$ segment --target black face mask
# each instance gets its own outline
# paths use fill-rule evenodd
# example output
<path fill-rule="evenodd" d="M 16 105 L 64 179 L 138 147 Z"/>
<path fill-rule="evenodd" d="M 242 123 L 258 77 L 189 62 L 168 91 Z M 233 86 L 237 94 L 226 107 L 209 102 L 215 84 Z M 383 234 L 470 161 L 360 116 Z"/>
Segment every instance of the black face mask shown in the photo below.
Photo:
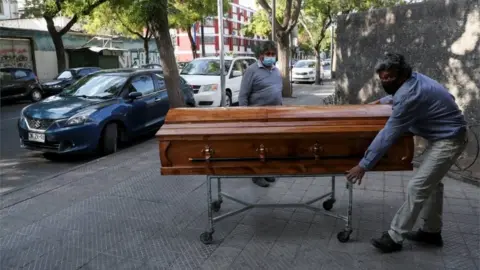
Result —
<path fill-rule="evenodd" d="M 400 80 L 396 79 L 395 80 L 387 82 L 382 82 L 382 86 L 385 92 L 389 94 L 390 95 L 394 95 L 398 90 L 401 86 L 402 84 L 398 81 Z"/>

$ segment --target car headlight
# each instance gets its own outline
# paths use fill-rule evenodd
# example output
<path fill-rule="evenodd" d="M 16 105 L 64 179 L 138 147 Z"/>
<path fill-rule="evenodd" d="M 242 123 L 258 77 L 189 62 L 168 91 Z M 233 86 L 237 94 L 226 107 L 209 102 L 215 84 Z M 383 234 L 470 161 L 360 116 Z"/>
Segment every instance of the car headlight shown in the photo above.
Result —
<path fill-rule="evenodd" d="M 86 123 L 89 119 L 90 115 L 94 113 L 97 110 L 91 109 L 89 110 L 87 110 L 80 112 L 73 116 L 68 119 L 66 123 L 67 126 L 80 125 Z"/>
<path fill-rule="evenodd" d="M 218 84 L 211 84 L 207 85 L 202 85 L 199 90 L 199 92 L 203 92 L 216 91 L 218 88 Z"/>
<path fill-rule="evenodd" d="M 60 86 L 62 85 L 53 85 L 52 88 L 57 88 L 57 89 L 62 87 Z"/>

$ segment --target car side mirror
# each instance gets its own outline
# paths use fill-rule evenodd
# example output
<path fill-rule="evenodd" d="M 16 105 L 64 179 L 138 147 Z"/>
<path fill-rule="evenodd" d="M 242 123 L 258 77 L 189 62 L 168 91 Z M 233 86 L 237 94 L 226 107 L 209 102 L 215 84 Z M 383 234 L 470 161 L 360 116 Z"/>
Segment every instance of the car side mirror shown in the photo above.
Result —
<path fill-rule="evenodd" d="M 133 92 L 129 93 L 128 97 L 130 100 L 134 100 L 142 96 L 142 93 L 138 92 Z"/>
<path fill-rule="evenodd" d="M 243 75 L 241 71 L 235 70 L 232 72 L 232 77 L 238 77 Z"/>

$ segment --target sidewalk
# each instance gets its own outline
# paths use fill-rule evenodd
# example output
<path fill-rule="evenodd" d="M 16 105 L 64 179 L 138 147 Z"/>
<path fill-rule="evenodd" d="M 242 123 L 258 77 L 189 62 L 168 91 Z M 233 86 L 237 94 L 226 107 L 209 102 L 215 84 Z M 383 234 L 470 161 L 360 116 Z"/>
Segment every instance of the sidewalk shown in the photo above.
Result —
<path fill-rule="evenodd" d="M 354 189 L 354 232 L 349 243 L 339 243 L 335 235 L 344 227 L 342 222 L 302 209 L 295 210 L 271 209 L 252 210 L 224 220 L 216 225 L 213 244 L 205 247 L 198 238 L 206 227 L 207 207 L 205 177 L 166 177 L 159 174 L 158 148 L 155 140 L 151 140 L 57 177 L 5 196 L 0 203 L 0 269 L 211 269 L 349 269 L 480 269 L 480 188 L 450 179 L 445 179 L 444 232 L 445 247 L 439 249 L 420 246 L 407 242 L 402 252 L 388 255 L 378 254 L 368 241 L 387 229 L 393 215 L 404 200 L 406 185 L 412 172 L 369 173 L 361 186 Z M 224 191 L 251 201 L 274 202 L 294 202 L 305 201 L 329 189 L 329 178 L 281 179 L 267 190 L 257 187 L 247 180 L 234 179 L 222 181 Z M 337 201 L 332 212 L 346 212 L 347 200 L 344 179 L 337 179 Z M 223 201 L 221 213 L 238 208 L 234 202 Z"/>

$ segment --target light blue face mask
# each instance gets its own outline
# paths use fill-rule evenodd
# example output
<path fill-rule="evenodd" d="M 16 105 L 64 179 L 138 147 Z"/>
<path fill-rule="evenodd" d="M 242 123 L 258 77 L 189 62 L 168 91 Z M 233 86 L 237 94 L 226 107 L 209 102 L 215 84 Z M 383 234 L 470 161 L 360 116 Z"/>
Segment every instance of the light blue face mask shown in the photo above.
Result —
<path fill-rule="evenodd" d="M 262 62 L 263 65 L 267 67 L 270 67 L 274 65 L 275 63 L 276 58 L 274 57 L 267 57 L 265 56 Z"/>

